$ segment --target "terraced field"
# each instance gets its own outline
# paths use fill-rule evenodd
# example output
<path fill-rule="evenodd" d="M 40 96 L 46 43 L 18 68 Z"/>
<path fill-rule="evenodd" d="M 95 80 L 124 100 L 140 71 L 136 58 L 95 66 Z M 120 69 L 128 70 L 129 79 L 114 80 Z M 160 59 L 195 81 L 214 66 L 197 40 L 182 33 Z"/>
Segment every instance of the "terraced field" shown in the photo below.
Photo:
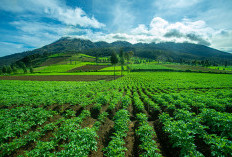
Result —
<path fill-rule="evenodd" d="M 165 156 L 169 157 L 178 156 L 232 156 L 232 136 L 231 132 L 232 128 L 232 75 L 226 74 L 216 74 L 164 72 L 145 72 L 141 73 L 131 73 L 114 81 L 76 82 L 60 82 L 18 81 L 0 80 L 0 117 L 1 128 L 0 151 L 1 156 L 92 156 L 90 157 L 101 156 L 145 156 Z"/>

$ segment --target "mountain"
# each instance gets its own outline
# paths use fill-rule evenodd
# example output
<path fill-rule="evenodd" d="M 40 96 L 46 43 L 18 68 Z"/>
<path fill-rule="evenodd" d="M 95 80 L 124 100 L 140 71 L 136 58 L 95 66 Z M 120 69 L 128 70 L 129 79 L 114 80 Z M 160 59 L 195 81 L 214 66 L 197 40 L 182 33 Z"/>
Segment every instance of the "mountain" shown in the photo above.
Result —
<path fill-rule="evenodd" d="M 126 51 L 133 51 L 135 56 L 154 59 L 161 58 L 177 61 L 181 59 L 186 60 L 203 60 L 207 59 L 212 60 L 219 63 L 223 63 L 225 60 L 232 61 L 232 54 L 225 52 L 220 51 L 206 46 L 202 45 L 187 43 L 176 43 L 172 42 L 156 43 L 142 43 L 132 44 L 128 42 L 124 41 L 117 41 L 112 43 L 108 43 L 103 41 L 95 42 L 88 40 L 67 37 L 63 37 L 58 40 L 50 44 L 34 50 L 15 54 L 3 57 L 0 57 L 0 66 L 9 65 L 30 55 L 34 55 L 34 58 L 38 56 L 50 54 L 63 53 L 77 53 L 79 52 L 94 56 L 109 56 L 113 50 L 118 51 L 122 47 Z M 46 60 L 46 57 L 42 59 Z"/>
<path fill-rule="evenodd" d="M 128 47 L 132 46 L 132 44 L 126 41 L 115 41 L 117 42 L 113 42 L 110 44 L 114 47 Z"/>

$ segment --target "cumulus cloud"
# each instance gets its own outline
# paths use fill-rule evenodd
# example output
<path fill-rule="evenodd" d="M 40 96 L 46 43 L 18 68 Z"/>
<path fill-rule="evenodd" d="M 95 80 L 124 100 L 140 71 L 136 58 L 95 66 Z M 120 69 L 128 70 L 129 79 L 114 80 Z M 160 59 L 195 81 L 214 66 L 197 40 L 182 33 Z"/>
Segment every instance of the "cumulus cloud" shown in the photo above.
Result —
<path fill-rule="evenodd" d="M 205 45 L 208 46 L 210 45 L 210 41 L 211 35 L 214 31 L 212 28 L 208 27 L 204 21 L 191 21 L 188 19 L 183 19 L 182 21 L 173 23 L 169 23 L 169 22 L 159 17 L 154 17 L 151 21 L 149 25 L 147 26 L 143 24 L 137 25 L 139 26 L 133 29 L 132 29 L 127 33 L 110 33 L 108 34 L 100 32 L 94 32 L 90 30 L 86 31 L 81 35 L 74 35 L 74 37 L 81 38 L 89 39 L 93 41 L 100 41 L 113 42 L 118 40 L 122 40 L 127 41 L 134 44 L 139 42 L 146 43 L 157 42 L 155 43 L 164 42 L 175 42 L 180 43 L 185 42 Z M 226 32 L 223 33 L 226 34 Z"/>
<path fill-rule="evenodd" d="M 157 42 L 155 43 L 164 42 L 186 42 L 200 44 L 208 46 L 210 45 L 210 35 L 214 30 L 206 25 L 204 21 L 191 21 L 188 19 L 183 19 L 182 21 L 171 23 L 159 17 L 154 17 L 148 26 L 141 24 L 126 33 L 104 33 L 100 31 L 94 31 L 90 29 L 85 29 L 73 27 L 68 27 L 63 25 L 55 24 L 57 25 L 38 22 L 17 21 L 10 23 L 23 32 L 21 37 L 17 37 L 35 47 L 39 47 L 52 42 L 63 36 L 69 36 L 79 38 L 89 39 L 93 41 L 102 41 L 113 42 L 118 40 L 122 40 L 127 41 L 134 44 L 140 42 L 146 43 Z M 225 35 L 229 33 L 224 32 Z"/>
<path fill-rule="evenodd" d="M 131 30 L 131 31 L 127 33 L 105 34 L 106 38 L 104 38 L 111 41 L 120 40 L 125 40 L 132 43 L 145 42 L 143 43 L 158 42 L 187 42 L 205 45 L 210 46 L 210 42 L 209 37 L 211 33 L 212 35 L 213 29 L 207 26 L 204 21 L 191 21 L 188 19 L 183 19 L 182 21 L 173 23 L 169 23 L 169 22 L 159 17 L 154 17 L 151 21 L 148 27 L 143 24 L 137 25 L 139 26 Z"/>
<path fill-rule="evenodd" d="M 33 13 L 33 17 L 46 17 L 50 18 L 55 19 L 65 24 L 70 25 L 75 25 L 73 26 L 79 25 L 82 27 L 86 27 L 101 28 L 105 26 L 104 24 L 98 21 L 93 17 L 89 17 L 82 9 L 77 7 L 74 9 L 69 7 L 64 3 L 60 1 L 56 0 L 27 0 L 1 0 L 0 5 L 0 9 L 3 10 L 13 12 L 20 14 L 20 13 L 25 15 L 26 14 L 32 15 Z"/>
<path fill-rule="evenodd" d="M 181 33 L 179 33 L 181 32 L 175 29 L 171 29 L 170 31 L 164 34 L 164 37 L 170 38 L 171 37 L 175 37 L 179 38 L 185 36 Z"/>

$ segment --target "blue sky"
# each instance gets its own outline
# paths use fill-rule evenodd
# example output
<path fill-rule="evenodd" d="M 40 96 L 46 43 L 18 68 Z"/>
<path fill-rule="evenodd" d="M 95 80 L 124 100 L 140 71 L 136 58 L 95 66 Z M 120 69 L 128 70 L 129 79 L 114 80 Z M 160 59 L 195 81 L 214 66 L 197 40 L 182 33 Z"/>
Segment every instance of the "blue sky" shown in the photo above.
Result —
<path fill-rule="evenodd" d="M 143 42 L 145 43 L 170 41 L 175 42 L 188 42 L 206 45 L 214 48 L 228 52 L 232 52 L 232 0 L 37 0 L 1 0 L 0 3 L 0 57 L 16 53 L 41 47 L 57 40 L 62 37 L 67 36 L 79 38 L 89 39 L 93 41 L 103 41 L 112 42 L 118 40 L 124 40 L 132 43 Z"/>

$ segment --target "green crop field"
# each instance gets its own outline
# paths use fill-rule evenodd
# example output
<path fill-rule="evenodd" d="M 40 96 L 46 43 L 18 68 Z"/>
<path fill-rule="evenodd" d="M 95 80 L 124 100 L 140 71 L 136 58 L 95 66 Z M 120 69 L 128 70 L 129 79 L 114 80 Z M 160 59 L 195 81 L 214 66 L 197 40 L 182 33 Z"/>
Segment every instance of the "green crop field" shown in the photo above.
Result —
<path fill-rule="evenodd" d="M 169 68 L 168 68 L 162 65 L 154 63 L 149 63 L 145 64 L 134 64 L 130 65 L 130 67 L 132 70 L 136 70 L 141 69 L 146 70 L 155 69 L 153 70 L 162 69 L 171 69 Z"/>
<path fill-rule="evenodd" d="M 232 66 L 226 66 L 228 67 L 222 66 L 211 66 L 208 68 L 214 69 L 223 70 L 232 71 Z"/>
<path fill-rule="evenodd" d="M 156 156 L 194 156 L 198 157 L 207 156 L 232 156 L 232 75 L 228 74 L 195 73 L 177 72 L 131 72 L 125 76 L 113 81 L 72 82 L 26 81 L 20 81 L 0 80 L 0 121 L 1 127 L 0 146 L 1 156 L 90 156 L 105 156 L 109 157 L 120 156 L 141 156 L 145 157 Z M 161 65 L 156 68 L 163 68 Z"/>
<path fill-rule="evenodd" d="M 52 72 L 50 73 L 59 72 L 65 72 L 74 68 L 86 65 L 87 64 L 91 64 L 87 62 L 76 62 L 76 64 L 64 64 L 56 65 L 46 66 L 37 68 L 36 67 L 34 71 L 37 72 L 43 72 L 41 73 L 46 72 L 44 73 Z"/>
<path fill-rule="evenodd" d="M 110 66 L 112 67 L 107 67 L 100 70 L 101 71 L 114 71 L 114 66 Z M 121 66 L 115 66 L 115 70 L 118 71 L 122 70 L 121 69 Z M 123 66 L 125 71 L 126 69 L 127 71 L 127 67 L 125 66 Z"/>

